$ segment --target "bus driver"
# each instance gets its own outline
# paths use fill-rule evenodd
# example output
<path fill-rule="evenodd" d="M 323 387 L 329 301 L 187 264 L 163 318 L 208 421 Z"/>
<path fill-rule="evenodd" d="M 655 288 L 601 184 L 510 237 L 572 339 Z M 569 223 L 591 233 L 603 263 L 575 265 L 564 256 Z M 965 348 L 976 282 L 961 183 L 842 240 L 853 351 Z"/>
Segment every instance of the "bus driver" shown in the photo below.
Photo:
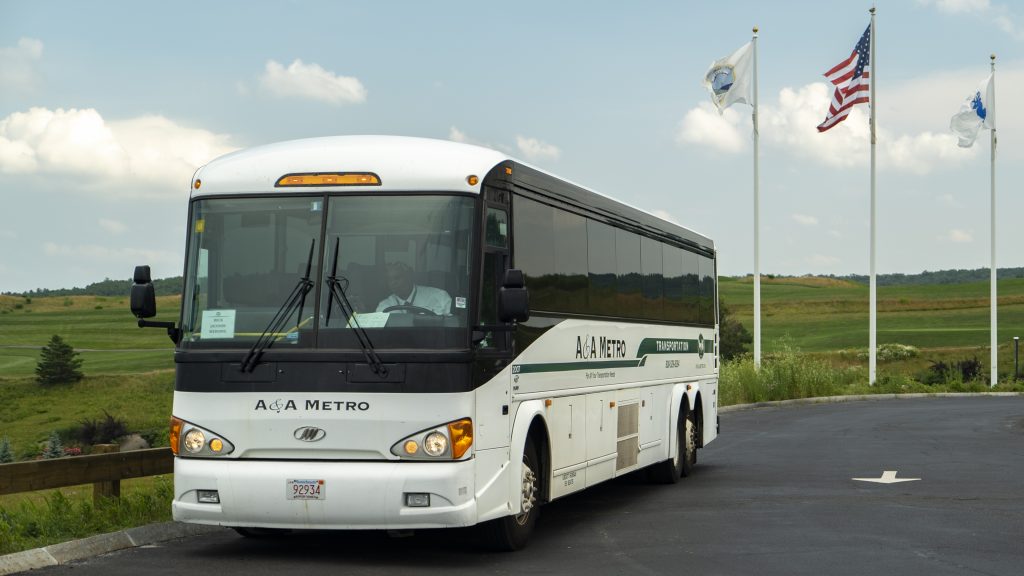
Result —
<path fill-rule="evenodd" d="M 414 284 L 412 268 L 402 262 L 394 262 L 387 266 L 387 281 L 391 294 L 380 302 L 376 308 L 376 312 L 406 311 L 415 313 L 417 308 L 429 311 L 436 315 L 443 316 L 450 315 L 451 297 L 445 290 L 429 286 Z"/>

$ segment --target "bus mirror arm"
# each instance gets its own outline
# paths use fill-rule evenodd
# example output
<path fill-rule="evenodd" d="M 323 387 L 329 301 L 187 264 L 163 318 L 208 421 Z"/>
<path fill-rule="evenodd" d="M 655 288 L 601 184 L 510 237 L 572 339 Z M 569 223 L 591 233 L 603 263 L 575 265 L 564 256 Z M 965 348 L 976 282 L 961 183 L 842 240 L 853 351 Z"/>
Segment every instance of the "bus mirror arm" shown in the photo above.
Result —
<path fill-rule="evenodd" d="M 165 328 L 172 341 L 177 344 L 181 341 L 181 331 L 173 322 L 151 321 L 145 319 L 156 315 L 156 305 L 155 290 L 151 280 L 150 266 L 136 266 L 134 273 L 130 296 L 130 307 L 133 314 L 138 320 L 138 327 L 143 328 L 148 327 Z"/>

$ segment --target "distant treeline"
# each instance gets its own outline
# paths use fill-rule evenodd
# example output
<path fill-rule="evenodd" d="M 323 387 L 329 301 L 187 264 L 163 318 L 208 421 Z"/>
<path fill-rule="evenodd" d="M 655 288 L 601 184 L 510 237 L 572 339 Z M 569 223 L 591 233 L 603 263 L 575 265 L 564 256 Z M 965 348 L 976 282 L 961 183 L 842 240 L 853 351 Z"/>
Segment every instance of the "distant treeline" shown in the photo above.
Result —
<path fill-rule="evenodd" d="M 129 296 L 132 279 L 122 280 L 114 280 L 108 278 L 102 281 L 90 284 L 84 287 L 80 287 L 60 289 L 45 289 L 41 288 L 21 293 L 4 293 L 10 295 L 22 295 L 28 297 L 73 296 L 83 295 L 98 296 Z M 153 282 L 157 295 L 181 295 L 183 288 L 183 279 L 181 275 L 173 278 L 155 279 Z"/>
<path fill-rule="evenodd" d="M 919 274 L 904 274 L 900 273 L 888 274 L 877 274 L 876 279 L 877 284 L 881 286 L 902 285 L 925 285 L 954 284 L 986 281 L 990 280 L 990 268 L 979 268 L 977 269 L 961 269 L 934 271 L 925 271 Z M 997 279 L 1005 279 L 1024 278 L 1024 268 L 997 268 Z M 836 278 L 843 279 L 865 284 L 869 283 L 869 275 L 847 275 L 845 276 L 831 276 Z"/>
<path fill-rule="evenodd" d="M 898 273 L 877 275 L 877 284 L 881 286 L 904 285 L 925 285 L 952 284 L 987 281 L 990 273 L 988 268 L 958 269 L 935 271 L 927 271 L 917 274 L 908 274 Z M 4 292 L 8 295 L 22 295 L 32 297 L 89 295 L 100 296 L 126 296 L 130 293 L 131 280 L 113 280 L 108 278 L 100 282 L 89 284 L 83 288 L 57 289 L 38 289 L 20 293 Z M 170 278 L 158 279 L 153 281 L 157 295 L 180 295 L 183 290 L 183 277 L 178 276 Z M 1024 278 L 1024 266 L 1015 268 L 1001 268 L 997 270 L 997 278 L 1002 279 Z M 868 284 L 869 276 L 852 274 L 839 276 L 835 275 L 819 276 Z M 783 278 L 788 276 L 765 274 L 766 277 Z"/>

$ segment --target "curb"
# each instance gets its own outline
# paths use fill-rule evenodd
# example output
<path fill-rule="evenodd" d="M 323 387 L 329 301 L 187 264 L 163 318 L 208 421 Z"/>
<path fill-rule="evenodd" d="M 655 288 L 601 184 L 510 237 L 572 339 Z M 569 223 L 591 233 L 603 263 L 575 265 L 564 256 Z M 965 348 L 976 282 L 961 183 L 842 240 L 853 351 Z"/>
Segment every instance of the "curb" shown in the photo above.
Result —
<path fill-rule="evenodd" d="M 860 401 L 872 401 L 930 398 L 996 397 L 1011 397 L 1024 396 L 1022 392 L 979 392 L 969 393 L 924 393 L 852 395 L 806 398 L 777 401 L 771 401 L 724 406 L 719 406 L 718 413 L 726 413 L 751 410 L 761 408 L 775 408 L 821 404 L 827 404 Z"/>
<path fill-rule="evenodd" d="M 172 521 L 147 525 L 48 546 L 0 556 L 0 576 L 51 566 L 59 565 L 124 549 L 138 547 L 180 538 L 205 534 L 227 529 L 222 527 L 179 523 Z"/>

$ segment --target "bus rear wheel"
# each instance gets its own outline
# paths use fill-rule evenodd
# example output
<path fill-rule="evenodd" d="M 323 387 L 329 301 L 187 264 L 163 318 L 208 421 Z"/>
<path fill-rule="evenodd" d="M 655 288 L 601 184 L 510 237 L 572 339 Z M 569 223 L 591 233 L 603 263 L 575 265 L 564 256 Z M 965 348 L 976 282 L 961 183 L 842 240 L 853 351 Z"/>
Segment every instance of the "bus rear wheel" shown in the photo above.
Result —
<path fill-rule="evenodd" d="M 663 484 L 673 484 L 678 482 L 680 478 L 690 476 L 696 463 L 697 437 L 697 427 L 693 412 L 687 409 L 680 414 L 677 424 L 677 441 L 672 458 L 658 463 L 648 468 L 648 477 L 651 482 Z"/>
<path fill-rule="evenodd" d="M 540 510 L 539 508 L 542 484 L 542 472 L 536 450 L 532 440 L 527 443 L 523 456 L 521 484 L 521 511 L 518 515 L 508 516 L 490 521 L 481 526 L 481 531 L 486 547 L 496 551 L 515 551 L 525 547 L 535 527 Z"/>

